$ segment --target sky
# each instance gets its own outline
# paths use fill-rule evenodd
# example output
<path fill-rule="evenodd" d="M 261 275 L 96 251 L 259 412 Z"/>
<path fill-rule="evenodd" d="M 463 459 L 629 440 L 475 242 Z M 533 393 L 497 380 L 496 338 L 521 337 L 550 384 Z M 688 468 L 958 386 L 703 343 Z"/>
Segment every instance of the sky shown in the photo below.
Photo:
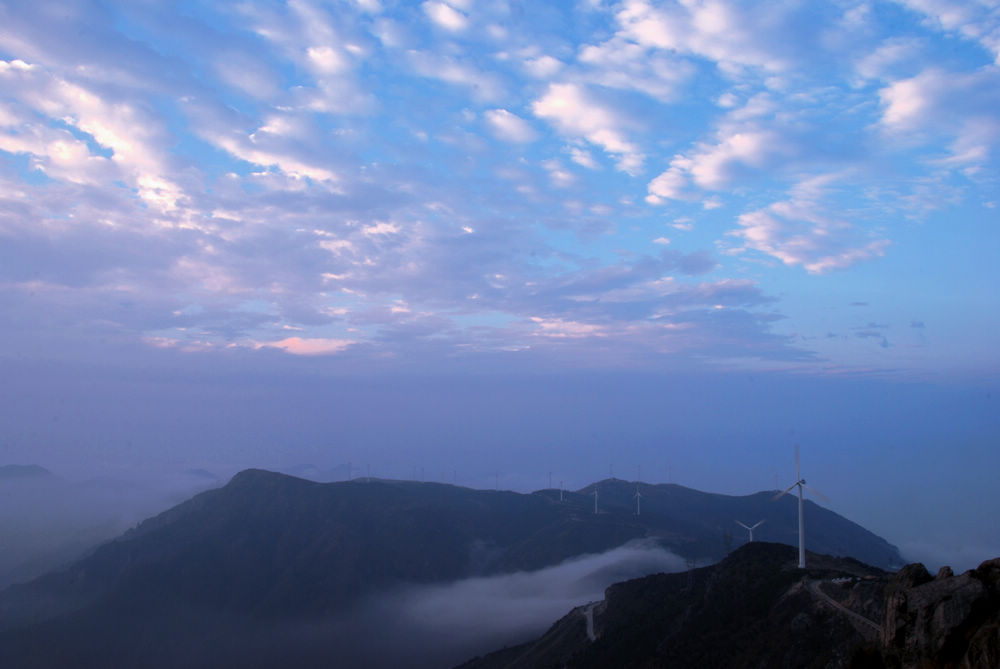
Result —
<path fill-rule="evenodd" d="M 244 466 L 375 469 L 375 473 L 531 490 L 546 486 L 548 472 L 576 487 L 615 473 L 734 494 L 784 487 L 794 481 L 793 444 L 801 442 L 805 471 L 839 511 L 923 559 L 970 563 L 1000 554 L 1000 500 L 994 481 L 1000 466 L 998 152 L 1000 145 L 1000 5 L 993 0 L 929 0 L 754 3 L 729 1 L 517 2 L 510 0 L 180 2 L 0 1 L 0 375 L 0 463 L 37 463 L 54 470 L 89 472 L 203 468 L 227 475 Z"/>

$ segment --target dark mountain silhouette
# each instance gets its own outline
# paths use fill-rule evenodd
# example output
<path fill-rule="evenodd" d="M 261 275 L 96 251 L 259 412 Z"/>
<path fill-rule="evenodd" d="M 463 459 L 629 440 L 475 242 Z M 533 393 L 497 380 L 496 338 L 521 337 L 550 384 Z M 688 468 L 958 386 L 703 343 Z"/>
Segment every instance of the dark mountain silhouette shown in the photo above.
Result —
<path fill-rule="evenodd" d="M 332 647 L 322 633 L 303 642 L 301 629 L 348 614 L 370 597 L 412 584 L 444 583 L 472 576 L 538 569 L 581 554 L 601 552 L 640 537 L 650 537 L 690 560 L 713 560 L 725 554 L 733 518 L 766 515 L 772 531 L 780 535 L 795 526 L 793 502 L 770 502 L 771 492 L 737 498 L 703 493 L 673 485 L 642 485 L 642 516 L 635 516 L 631 498 L 636 485 L 609 479 L 572 494 L 549 490 L 528 494 L 474 490 L 442 484 L 364 480 L 322 484 L 257 469 L 237 474 L 226 486 L 201 494 L 145 522 L 67 569 L 0 592 L 0 666 L 210 666 L 235 662 L 248 666 L 327 665 L 333 652 L 343 659 L 343 645 Z M 887 542 L 835 514 L 810 504 L 809 536 L 818 544 L 890 562 L 899 555 Z M 592 490 L 598 490 L 599 513 L 593 513 Z M 391 630 L 359 630 L 391 635 Z M 285 630 L 275 642 L 274 629 Z"/>
<path fill-rule="evenodd" d="M 851 559 L 809 554 L 806 571 L 797 568 L 797 550 L 784 545 L 756 542 L 740 548 L 718 564 L 679 574 L 655 574 L 608 587 L 603 601 L 578 607 L 554 624 L 540 639 L 468 661 L 456 669 L 591 669 L 728 668 L 819 669 L 984 668 L 1000 666 L 1000 558 L 985 562 L 977 569 L 956 577 L 946 567 L 933 579 L 921 565 L 909 565 L 894 576 Z"/>

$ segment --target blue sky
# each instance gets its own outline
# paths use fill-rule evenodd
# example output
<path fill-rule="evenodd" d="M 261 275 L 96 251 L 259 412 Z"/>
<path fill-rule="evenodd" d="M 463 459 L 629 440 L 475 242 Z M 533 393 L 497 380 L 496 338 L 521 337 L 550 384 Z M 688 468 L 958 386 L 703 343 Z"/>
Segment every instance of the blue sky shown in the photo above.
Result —
<path fill-rule="evenodd" d="M 808 387 L 847 406 L 882 397 L 880 435 L 903 444 L 916 434 L 905 410 L 941 421 L 922 431 L 918 472 L 894 483 L 901 494 L 934 477 L 941 457 L 976 458 L 981 468 L 997 466 L 997 331 L 1000 326 L 997 152 L 1000 141 L 1000 9 L 995 2 L 935 0 L 758 3 L 457 0 L 416 2 L 42 2 L 0 2 L 0 356 L 21 410 L 6 417 L 5 460 L 157 462 L 162 448 L 216 467 L 355 457 L 369 429 L 395 445 L 410 427 L 376 428 L 413 401 L 397 388 L 444 399 L 450 378 L 479 403 L 467 408 L 468 468 L 483 477 L 496 453 L 521 449 L 492 438 L 471 444 L 508 404 L 529 413 L 538 387 L 559 393 L 565 412 L 535 418 L 534 432 L 501 431 L 539 450 L 574 421 L 608 413 L 616 387 L 640 404 L 654 399 L 660 382 L 704 384 L 693 412 L 688 451 L 691 471 L 710 471 L 731 435 L 718 425 L 745 420 L 765 471 L 790 458 L 792 437 L 757 432 Z M 206 406 L 233 406 L 247 376 L 268 387 L 269 407 L 286 412 L 319 377 L 315 398 L 368 383 L 354 401 L 371 409 L 370 422 L 351 417 L 353 442 L 319 454 L 315 443 L 332 423 L 314 413 L 283 429 L 281 442 L 240 453 L 239 438 L 255 441 L 261 407 L 210 414 L 183 399 L 215 388 Z M 646 458 L 667 427 L 631 411 L 628 422 L 597 431 L 590 450 L 609 446 L 634 462 Z M 820 403 L 793 420 L 829 463 L 870 451 L 830 440 Z M 55 387 L 66 388 L 65 402 L 92 404 L 101 421 L 80 417 L 73 429 L 36 427 L 51 411 Z M 122 397 L 145 397 L 148 435 L 117 443 Z M 444 425 L 421 427 L 423 459 L 455 449 Z M 728 390 L 736 378 L 758 378 L 774 399 L 734 397 Z M 983 526 L 995 500 L 976 524 L 978 541 L 1000 549 L 1000 528 Z M 970 472 L 950 483 L 989 497 L 989 486 Z M 948 414 L 940 395 L 970 399 Z M 522 469 L 553 466 L 524 454 Z M 177 419 L 167 429 L 156 415 L 158 406 Z M 93 379 L 98 395 L 78 385 L 81 374 Z M 135 374 L 163 380 L 154 391 Z"/>

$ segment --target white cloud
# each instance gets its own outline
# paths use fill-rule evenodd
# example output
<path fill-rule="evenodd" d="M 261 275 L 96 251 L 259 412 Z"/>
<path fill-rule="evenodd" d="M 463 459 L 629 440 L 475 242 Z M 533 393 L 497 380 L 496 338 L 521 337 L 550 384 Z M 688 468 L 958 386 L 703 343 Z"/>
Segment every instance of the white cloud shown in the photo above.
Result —
<path fill-rule="evenodd" d="M 769 157 L 782 152 L 783 141 L 779 134 L 770 130 L 748 130 L 724 134 L 714 146 L 704 147 L 693 155 L 687 168 L 696 184 L 707 189 L 719 189 L 729 184 L 740 165 L 758 168 L 763 167 Z"/>
<path fill-rule="evenodd" d="M 41 171 L 51 178 L 81 184 L 104 184 L 121 177 L 121 172 L 111 159 L 93 154 L 85 141 L 78 139 L 66 130 L 46 127 L 23 118 L 15 118 L 10 110 L 0 109 L 0 127 L 6 126 L 8 133 L 0 129 L 0 151 L 31 155 L 30 167 Z"/>
<path fill-rule="evenodd" d="M 281 144 L 266 141 L 266 146 L 259 145 L 265 143 L 250 136 L 245 137 L 234 133 L 226 134 L 210 131 L 202 131 L 202 137 L 238 158 L 262 167 L 276 167 L 289 176 L 296 178 L 305 177 L 318 182 L 325 182 L 331 185 L 339 180 L 337 173 L 317 161 L 305 160 L 287 149 L 282 150 Z"/>
<path fill-rule="evenodd" d="M 780 72 L 794 64 L 796 56 L 788 51 L 795 43 L 787 36 L 795 33 L 789 24 L 793 11 L 790 6 L 770 6 L 767 12 L 752 4 L 745 7 L 723 2 L 694 0 L 687 2 L 658 6 L 644 0 L 627 0 L 616 17 L 621 27 L 620 36 L 645 47 L 696 55 L 715 61 L 724 72 L 732 72 L 746 66 L 758 67 L 767 71 Z"/>
<path fill-rule="evenodd" d="M 339 50 L 329 46 L 316 46 L 307 48 L 306 53 L 309 64 L 316 70 L 324 74 L 338 73 L 346 70 L 351 66 L 349 58 Z"/>
<path fill-rule="evenodd" d="M 277 348 L 294 355 L 304 355 L 308 356 L 321 355 L 327 355 L 340 352 L 355 343 L 353 340 L 326 338 L 308 338 L 290 337 L 278 341 L 259 343 L 255 343 L 255 348 Z"/>
<path fill-rule="evenodd" d="M 848 267 L 861 261 L 881 256 L 889 245 L 889 241 L 881 236 L 861 230 L 851 223 L 828 213 L 823 201 L 828 187 L 837 179 L 838 175 L 822 175 L 799 183 L 791 192 L 788 200 L 776 202 L 764 208 L 743 214 L 737 219 L 741 228 L 728 233 L 743 240 L 744 248 L 758 251 L 774 257 L 788 265 L 801 265 L 810 273 L 819 274 Z"/>
<path fill-rule="evenodd" d="M 579 61 L 590 67 L 586 77 L 595 83 L 612 88 L 639 91 L 662 101 L 671 101 L 677 97 L 681 88 L 693 75 L 694 67 L 688 62 L 671 55 L 653 52 L 648 47 L 617 37 L 599 45 L 590 45 L 583 48 L 579 55 Z"/>
<path fill-rule="evenodd" d="M 161 211 L 175 210 L 184 197 L 183 191 L 169 176 L 173 171 L 168 158 L 169 138 L 162 124 L 137 105 L 124 101 L 106 99 L 95 91 L 19 60 L 8 62 L 0 60 L 0 82 L 9 96 L 17 97 L 22 103 L 53 121 L 66 125 L 90 137 L 96 145 L 111 153 L 110 159 L 126 181 L 136 188 L 138 196 Z M 49 167 L 54 178 L 63 177 L 79 183 L 94 181 L 83 172 L 87 166 L 99 168 L 98 174 L 109 175 L 108 166 L 86 144 L 64 133 L 59 138 L 41 123 L 22 115 L 20 133 L 35 139 L 7 140 L 11 145 L 18 144 L 17 150 L 34 153 L 38 151 L 39 167 Z"/>
<path fill-rule="evenodd" d="M 903 38 L 891 38 L 880 44 L 876 50 L 859 59 L 855 66 L 858 73 L 863 79 L 884 79 L 900 66 L 908 66 L 915 60 L 922 46 L 919 40 L 907 37 Z"/>
<path fill-rule="evenodd" d="M 477 99 L 489 101 L 498 99 L 502 93 L 502 87 L 496 77 L 480 70 L 461 59 L 428 51 L 410 50 L 405 53 L 414 70 L 422 76 L 468 87 Z"/>
<path fill-rule="evenodd" d="M 543 56 L 531 57 L 524 59 L 524 65 L 528 72 L 533 76 L 540 79 L 549 79 L 563 69 L 564 65 L 563 62 L 549 55 L 541 55 Z"/>
<path fill-rule="evenodd" d="M 388 236 L 398 234 L 400 231 L 400 225 L 380 221 L 373 224 L 362 227 L 362 233 L 367 236 Z"/>
<path fill-rule="evenodd" d="M 682 157 L 675 157 L 668 169 L 653 179 L 647 187 L 648 193 L 646 201 L 651 204 L 660 204 L 669 199 L 678 200 L 688 200 L 693 199 L 693 195 L 688 189 L 689 181 L 685 173 L 686 169 L 690 162 Z"/>
<path fill-rule="evenodd" d="M 570 83 L 560 84 L 551 84 L 544 95 L 532 104 L 532 109 L 536 115 L 549 121 L 567 135 L 580 137 L 602 148 L 608 153 L 617 157 L 619 169 L 629 173 L 636 173 L 641 170 L 644 158 L 637 145 L 627 139 L 622 126 L 627 125 L 627 118 L 593 98 L 582 85 Z"/>
<path fill-rule="evenodd" d="M 573 338 L 606 337 L 609 333 L 606 326 L 601 325 L 554 318 L 531 317 L 532 321 L 538 329 L 537 335 L 549 338 Z"/>
<path fill-rule="evenodd" d="M 956 73 L 937 68 L 930 68 L 913 77 L 892 82 L 878 92 L 883 104 L 882 125 L 889 134 L 934 138 L 945 136 L 952 140 L 950 161 L 954 164 L 983 162 L 1000 141 L 1000 118 L 995 111 L 1000 108 L 1000 73 L 993 66 L 970 73 Z"/>
<path fill-rule="evenodd" d="M 433 22 L 443 28 L 450 31 L 457 32 L 464 30 L 468 24 L 468 17 L 463 13 L 457 10 L 449 4 L 444 2 L 430 1 L 422 3 L 422 9 Z"/>
<path fill-rule="evenodd" d="M 554 185 L 561 187 L 565 187 L 570 185 L 576 181 L 575 175 L 571 172 L 558 160 L 543 161 L 542 165 L 548 172 L 550 178 Z"/>
<path fill-rule="evenodd" d="M 494 133 L 498 138 L 508 141 L 520 143 L 531 142 L 537 138 L 537 134 L 527 121 L 504 109 L 488 110 L 485 115 Z"/>
<path fill-rule="evenodd" d="M 777 104 L 767 95 L 758 95 L 749 99 L 744 106 L 732 109 L 723 118 L 712 142 L 700 142 L 688 153 L 674 156 L 667 169 L 650 182 L 646 201 L 652 204 L 659 204 L 666 200 L 693 200 L 697 197 L 691 186 L 709 190 L 720 190 L 727 187 L 740 177 L 755 172 L 762 173 L 765 169 L 790 160 L 803 151 L 798 142 L 792 139 L 795 132 L 801 132 L 801 127 L 792 131 L 794 114 L 791 110 L 783 110 L 779 115 L 780 121 L 773 119 Z M 705 200 L 705 208 L 717 207 L 714 199 Z"/>
<path fill-rule="evenodd" d="M 946 31 L 955 33 L 967 39 L 978 42 L 994 56 L 996 64 L 1000 64 L 1000 5 L 990 0 L 895 0 L 911 9 L 923 14 L 930 19 L 930 23 Z"/>

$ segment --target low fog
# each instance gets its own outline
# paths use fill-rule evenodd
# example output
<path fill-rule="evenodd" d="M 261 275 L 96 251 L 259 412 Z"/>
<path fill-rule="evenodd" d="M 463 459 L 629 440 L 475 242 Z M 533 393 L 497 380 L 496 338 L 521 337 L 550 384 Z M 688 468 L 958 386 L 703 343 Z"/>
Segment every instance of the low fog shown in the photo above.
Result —
<path fill-rule="evenodd" d="M 406 667 L 413 669 L 451 667 L 479 655 L 535 639 L 575 607 L 603 599 L 605 588 L 616 582 L 659 572 L 677 572 L 685 569 L 683 559 L 647 540 L 628 544 L 604 553 L 579 557 L 555 566 L 535 571 L 467 579 L 443 585 L 407 587 L 377 596 L 337 619 L 312 623 L 282 624 L 254 632 L 252 647 L 242 646 L 240 661 L 264 667 L 280 661 L 297 666 L 329 666 Z"/>
<path fill-rule="evenodd" d="M 116 537 L 148 517 L 155 515 L 207 489 L 219 486 L 224 482 L 208 472 L 192 470 L 170 474 L 138 476 L 134 474 L 69 480 L 41 468 L 0 467 L 0 589 L 13 583 L 26 581 L 67 564 L 104 542 Z"/>
<path fill-rule="evenodd" d="M 631 543 L 601 554 L 583 556 L 546 569 L 498 576 L 467 579 L 447 585 L 412 589 L 390 600 L 390 605 L 398 611 L 400 623 L 434 638 L 462 638 L 470 642 L 504 639 L 517 643 L 542 632 L 553 622 L 575 606 L 603 599 L 604 589 L 613 583 L 654 573 L 682 571 L 686 568 L 683 559 L 659 547 L 655 542 L 642 541 Z"/>

